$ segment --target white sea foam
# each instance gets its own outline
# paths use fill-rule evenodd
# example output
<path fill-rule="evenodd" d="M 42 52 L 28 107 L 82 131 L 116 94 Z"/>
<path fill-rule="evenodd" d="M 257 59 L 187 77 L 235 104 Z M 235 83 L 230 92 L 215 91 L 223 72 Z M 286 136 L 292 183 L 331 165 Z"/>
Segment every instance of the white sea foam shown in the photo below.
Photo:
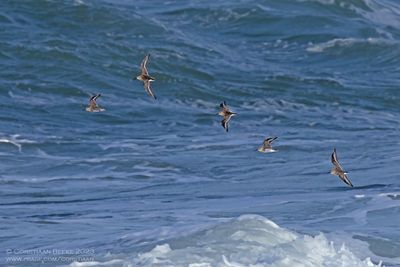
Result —
<path fill-rule="evenodd" d="M 309 0 L 313 2 L 318 2 L 325 5 L 331 5 L 335 4 L 335 0 Z M 300 2 L 306 2 L 306 0 L 297 0 Z"/>
<path fill-rule="evenodd" d="M 0 143 L 8 143 L 13 145 L 17 147 L 20 152 L 21 152 L 22 148 L 22 144 L 29 144 L 36 143 L 36 142 L 31 140 L 25 139 L 19 139 L 19 135 L 18 134 L 7 137 L 0 137 Z"/>
<path fill-rule="evenodd" d="M 111 261 L 103 262 L 92 261 L 84 262 L 74 262 L 71 264 L 67 266 L 72 267 L 86 267 L 101 266 L 105 266 L 109 267 L 116 266 L 121 266 L 130 267 L 133 265 L 126 264 L 121 260 L 109 260 Z"/>
<path fill-rule="evenodd" d="M 237 267 L 252 266 L 256 267 L 270 266 L 381 266 L 381 264 L 375 265 L 369 258 L 363 259 L 358 258 L 345 244 L 335 244 L 327 239 L 322 233 L 314 237 L 312 236 L 299 234 L 280 227 L 273 222 L 263 217 L 256 215 L 244 215 L 235 220 L 215 226 L 211 229 L 165 243 L 157 246 L 148 252 L 140 254 L 132 260 L 133 266 L 190 266 L 194 267 L 217 266 L 233 266 Z"/>
<path fill-rule="evenodd" d="M 1 138 L 0 141 L 0 143 L 9 143 L 17 147 L 20 152 L 21 152 L 21 146 L 22 148 L 21 144 L 18 143 L 13 140 L 5 138 Z"/>
<path fill-rule="evenodd" d="M 236 219 L 219 224 L 209 229 L 196 232 L 183 237 L 172 239 L 167 242 L 157 245 L 148 252 L 140 253 L 136 256 L 128 255 L 122 259 L 116 259 L 111 255 L 107 255 L 105 261 L 96 261 L 83 263 L 75 262 L 67 266 L 72 267 L 107 266 L 137 266 L 212 267 L 259 267 L 268 266 L 272 267 L 285 266 L 289 267 L 296 266 L 340 266 L 344 267 L 371 266 L 382 266 L 382 263 L 374 264 L 370 258 L 361 259 L 353 253 L 353 247 L 346 246 L 343 241 L 349 242 L 349 238 L 334 242 L 328 240 L 326 236 L 321 233 L 315 236 L 301 234 L 282 228 L 270 220 L 258 215 L 243 215 Z"/>
<path fill-rule="evenodd" d="M 391 41 L 386 39 L 378 38 L 369 38 L 365 39 L 359 38 L 336 38 L 326 42 L 314 45 L 312 45 L 306 49 L 309 52 L 319 53 L 323 52 L 328 49 L 336 47 L 350 47 L 356 44 L 368 43 L 369 44 L 375 45 L 384 44 L 390 44 L 394 41 Z"/>
<path fill-rule="evenodd" d="M 85 5 L 87 4 L 83 1 L 81 0 L 74 0 L 74 5 L 80 6 Z"/>

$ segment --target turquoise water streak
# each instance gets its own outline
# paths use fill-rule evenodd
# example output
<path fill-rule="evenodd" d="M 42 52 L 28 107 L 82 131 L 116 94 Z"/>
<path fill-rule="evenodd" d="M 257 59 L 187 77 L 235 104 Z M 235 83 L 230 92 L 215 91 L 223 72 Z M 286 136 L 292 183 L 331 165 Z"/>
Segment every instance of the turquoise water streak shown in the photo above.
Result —
<path fill-rule="evenodd" d="M 400 266 L 400 122 L 399 117 L 400 89 L 400 3 L 394 0 L 354 0 L 132 1 L 124 0 L 110 1 L 23 1 L 1 0 L 0 5 L 0 266 L 37 266 L 37 262 L 7 262 L 18 250 L 41 249 L 94 249 L 92 261 L 110 266 L 268 266 L 289 266 L 309 259 L 311 266 L 365 266 L 381 262 L 386 266 Z M 134 79 L 140 73 L 139 64 L 148 52 L 152 55 L 147 69 L 157 80 L 151 85 L 158 98 L 155 102 L 144 91 L 142 83 Z M 334 147 L 355 188 L 349 188 L 337 177 L 330 175 L 330 156 Z M 228 134 L 220 125 L 219 104 L 224 100 L 237 115 L 231 120 Z M 101 93 L 98 104 L 107 110 L 101 113 L 84 112 L 90 94 Z M 266 136 L 279 136 L 274 143 L 277 153 L 263 154 L 256 151 Z M 42 263 L 43 266 L 79 266 L 71 260 Z"/>

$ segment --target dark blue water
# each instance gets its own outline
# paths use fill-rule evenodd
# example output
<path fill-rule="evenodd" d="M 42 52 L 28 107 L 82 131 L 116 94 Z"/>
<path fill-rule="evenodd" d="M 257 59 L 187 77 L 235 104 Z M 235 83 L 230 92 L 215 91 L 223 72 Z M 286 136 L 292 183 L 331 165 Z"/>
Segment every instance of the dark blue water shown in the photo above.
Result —
<path fill-rule="evenodd" d="M 1 0 L 0 5 L 0 257 L 4 266 L 341 266 L 400 265 L 400 124 L 399 115 L 400 89 L 400 3 L 395 0 L 351 0 L 135 1 L 23 1 Z M 158 98 L 155 102 L 145 92 L 141 83 L 132 78 L 138 76 L 140 62 L 148 52 L 152 55 L 147 69 L 157 80 L 151 85 Z M 330 155 L 334 147 L 355 188 L 349 188 L 337 177 L 330 175 Z M 224 100 L 238 115 L 231 120 L 228 134 L 220 125 L 219 103 Z M 101 93 L 98 104 L 107 110 L 100 113 L 84 112 L 90 94 Z M 276 153 L 261 154 L 256 151 L 266 136 L 279 136 L 274 145 Z M 66 257 L 51 260 L 44 257 L 59 255 Z"/>

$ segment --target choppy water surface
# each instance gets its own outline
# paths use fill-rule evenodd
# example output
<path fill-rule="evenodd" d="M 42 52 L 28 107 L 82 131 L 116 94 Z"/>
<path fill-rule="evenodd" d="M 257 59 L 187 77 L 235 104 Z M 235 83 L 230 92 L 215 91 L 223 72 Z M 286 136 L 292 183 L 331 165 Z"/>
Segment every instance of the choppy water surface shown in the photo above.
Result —
<path fill-rule="evenodd" d="M 8 257 L 30 249 L 87 249 L 94 258 L 87 264 L 69 261 L 40 262 L 44 265 L 93 266 L 291 266 L 344 266 L 400 265 L 400 144 L 399 137 L 400 3 L 394 0 L 343 0 L 144 1 L 23 1 L 1 0 L 0 5 L 0 216 L 0 256 L 6 266 L 38 266 L 37 262 L 5 262 Z M 139 82 L 131 79 L 138 75 L 140 62 L 146 53 L 151 53 L 150 72 L 157 79 L 152 86 L 159 99 L 152 102 Z M 350 189 L 336 177 L 330 175 L 330 156 L 334 146 L 355 187 Z M 238 115 L 232 119 L 229 133 L 225 133 L 216 114 L 223 99 Z M 89 94 L 102 93 L 99 103 L 107 112 L 93 114 L 84 112 Z M 278 153 L 262 154 L 255 151 L 266 135 L 279 137 L 274 146 Z"/>

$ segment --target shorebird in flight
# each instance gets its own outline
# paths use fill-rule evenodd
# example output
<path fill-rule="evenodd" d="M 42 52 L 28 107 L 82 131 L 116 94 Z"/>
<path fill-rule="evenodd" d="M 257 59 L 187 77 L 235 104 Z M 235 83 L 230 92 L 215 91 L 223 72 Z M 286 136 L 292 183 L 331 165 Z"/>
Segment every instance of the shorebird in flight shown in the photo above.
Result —
<path fill-rule="evenodd" d="M 236 113 L 230 111 L 230 110 L 226 104 L 226 103 L 224 100 L 220 105 L 221 111 L 217 114 L 223 117 L 221 124 L 226 131 L 227 133 L 228 131 L 228 124 L 232 116 L 236 115 Z"/>
<path fill-rule="evenodd" d="M 352 183 L 351 182 L 347 176 L 347 172 L 344 171 L 344 170 L 339 163 L 338 159 L 337 158 L 336 150 L 334 147 L 334 150 L 331 156 L 331 162 L 333 163 L 334 167 L 332 168 L 330 173 L 333 175 L 337 175 L 342 181 L 351 187 L 353 187 Z"/>
<path fill-rule="evenodd" d="M 89 101 L 89 105 L 86 109 L 87 112 L 101 112 L 106 110 L 98 106 L 97 101 L 97 97 L 98 99 L 101 95 L 102 94 L 97 94 L 92 96 L 91 96 Z"/>
<path fill-rule="evenodd" d="M 258 148 L 258 151 L 264 153 L 270 152 L 274 152 L 277 151 L 273 149 L 271 145 L 272 142 L 278 138 L 276 137 L 271 137 L 264 139 L 262 146 Z"/>
<path fill-rule="evenodd" d="M 135 78 L 138 80 L 143 81 L 145 90 L 149 95 L 155 99 L 157 99 L 155 95 L 152 91 L 149 83 L 155 80 L 155 78 L 149 75 L 146 65 L 147 65 L 150 55 L 151 54 L 147 54 L 143 60 L 141 64 L 141 74 Z"/>

